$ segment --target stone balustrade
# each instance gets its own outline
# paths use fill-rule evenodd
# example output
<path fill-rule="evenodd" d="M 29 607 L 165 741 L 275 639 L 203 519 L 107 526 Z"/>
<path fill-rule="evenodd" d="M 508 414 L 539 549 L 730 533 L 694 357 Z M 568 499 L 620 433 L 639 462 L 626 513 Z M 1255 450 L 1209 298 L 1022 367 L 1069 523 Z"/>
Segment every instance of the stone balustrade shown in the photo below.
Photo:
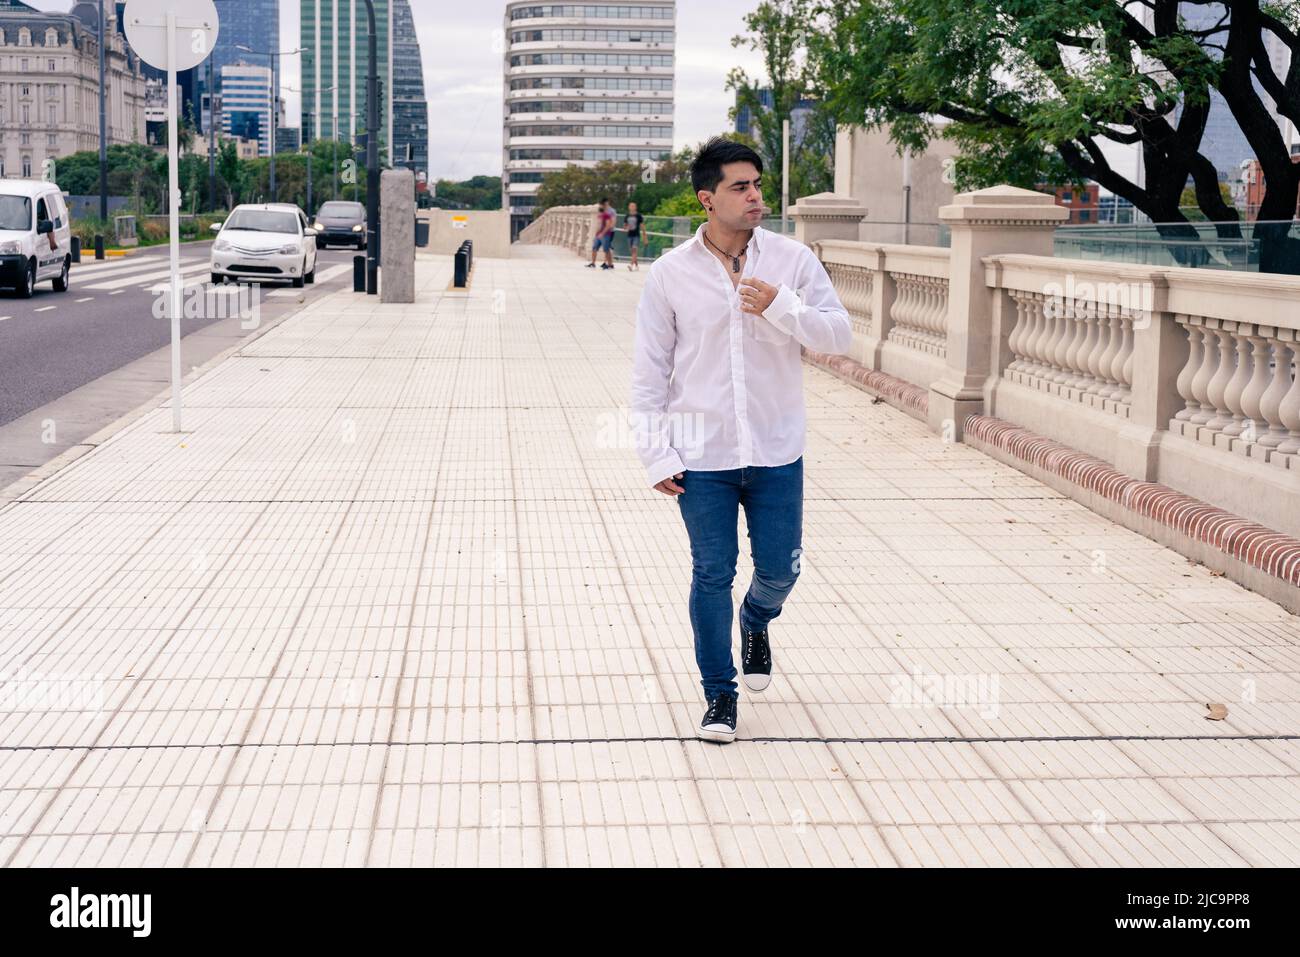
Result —
<path fill-rule="evenodd" d="M 947 346 L 949 250 L 944 248 L 871 243 L 831 239 L 812 242 L 812 247 L 825 266 L 853 324 L 854 340 L 850 355 L 862 364 L 925 387 L 942 373 Z"/>
<path fill-rule="evenodd" d="M 540 216 L 521 230 L 517 239 L 520 243 L 554 245 L 570 249 L 581 255 L 586 254 L 590 249 L 595 230 L 596 204 L 550 207 Z"/>

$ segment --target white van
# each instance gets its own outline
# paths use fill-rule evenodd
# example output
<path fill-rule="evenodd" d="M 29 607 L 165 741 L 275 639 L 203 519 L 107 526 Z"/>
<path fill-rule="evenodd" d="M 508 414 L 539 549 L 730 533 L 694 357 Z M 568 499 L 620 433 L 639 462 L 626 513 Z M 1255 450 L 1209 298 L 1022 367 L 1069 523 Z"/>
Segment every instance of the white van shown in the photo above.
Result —
<path fill-rule="evenodd" d="M 68 212 L 57 184 L 39 180 L 0 179 L 0 287 L 12 287 L 22 299 L 32 296 L 36 282 L 51 280 L 55 291 L 62 292 L 68 290 L 71 259 L 71 233 Z"/>

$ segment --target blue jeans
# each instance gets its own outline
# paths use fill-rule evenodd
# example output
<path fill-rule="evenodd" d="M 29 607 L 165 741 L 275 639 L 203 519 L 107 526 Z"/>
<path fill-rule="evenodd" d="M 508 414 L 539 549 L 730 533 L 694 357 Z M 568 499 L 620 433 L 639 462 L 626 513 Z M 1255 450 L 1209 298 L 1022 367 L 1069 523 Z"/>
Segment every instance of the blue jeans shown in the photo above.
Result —
<path fill-rule="evenodd" d="M 720 471 L 686 470 L 678 483 L 686 491 L 676 496 L 691 542 L 692 578 L 689 599 L 689 614 L 694 636 L 696 658 L 706 699 L 724 691 L 737 695 L 736 673 L 731 651 L 732 589 L 738 553 L 738 508 L 744 508 L 755 574 L 740 608 L 739 623 L 748 630 L 761 630 L 780 613 L 782 605 L 792 589 L 800 571 L 803 484 L 803 457 L 792 463 L 773 467 L 754 466 Z"/>

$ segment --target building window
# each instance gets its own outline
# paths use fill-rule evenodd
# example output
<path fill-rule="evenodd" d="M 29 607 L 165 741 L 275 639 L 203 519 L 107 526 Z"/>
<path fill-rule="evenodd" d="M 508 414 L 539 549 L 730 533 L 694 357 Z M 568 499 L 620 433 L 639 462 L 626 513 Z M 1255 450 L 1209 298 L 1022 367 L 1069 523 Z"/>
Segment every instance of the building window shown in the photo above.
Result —
<path fill-rule="evenodd" d="M 47 60 L 47 72 L 56 72 L 56 61 L 52 58 Z"/>
<path fill-rule="evenodd" d="M 57 145 L 57 134 L 53 133 L 47 133 L 47 146 L 53 147 Z"/>
<path fill-rule="evenodd" d="M 48 108 L 48 125 L 53 126 L 57 125 L 57 107 L 51 104 Z"/>
<path fill-rule="evenodd" d="M 28 145 L 30 142 L 30 134 L 27 132 L 21 132 L 20 135 L 20 145 Z"/>
<path fill-rule="evenodd" d="M 49 47 L 58 45 L 58 37 L 57 30 L 53 28 L 46 29 L 45 36 L 44 45 Z"/>
<path fill-rule="evenodd" d="M 31 33 L 29 29 L 25 27 L 20 29 L 19 34 L 18 45 L 21 47 L 31 47 Z"/>
<path fill-rule="evenodd" d="M 25 104 L 22 107 L 22 124 L 26 125 L 30 124 L 30 106 Z"/>
<path fill-rule="evenodd" d="M 30 178 L 31 176 L 32 165 L 30 156 L 23 156 L 21 162 L 21 174 L 23 178 Z"/>

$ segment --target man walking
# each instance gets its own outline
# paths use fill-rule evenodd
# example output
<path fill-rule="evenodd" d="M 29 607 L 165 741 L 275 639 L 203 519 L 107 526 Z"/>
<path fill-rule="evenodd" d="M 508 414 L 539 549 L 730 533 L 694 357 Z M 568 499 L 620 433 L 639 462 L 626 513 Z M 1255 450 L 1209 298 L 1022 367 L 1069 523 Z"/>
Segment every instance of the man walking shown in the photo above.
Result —
<path fill-rule="evenodd" d="M 688 608 L 707 709 L 697 731 L 700 737 L 726 742 L 736 737 L 737 689 L 731 649 L 732 589 L 738 552 L 738 509 L 744 509 L 755 573 L 738 612 L 745 686 L 755 693 L 766 689 L 772 676 L 768 624 L 779 615 L 800 571 L 805 425 L 800 345 L 829 354 L 847 353 L 852 335 L 849 319 L 821 263 L 805 244 L 762 228 L 761 158 L 746 146 L 715 137 L 697 156 L 691 168 L 692 185 L 708 216 L 692 239 L 660 256 L 650 267 L 637 312 L 631 396 L 634 435 L 651 487 L 676 499 L 691 544 L 692 576 Z"/>
<path fill-rule="evenodd" d="M 642 218 L 639 213 L 637 203 L 629 201 L 628 210 L 624 222 L 630 254 L 629 270 L 639 270 L 638 253 L 638 248 L 640 240 Z"/>
<path fill-rule="evenodd" d="M 591 251 L 591 262 L 587 264 L 587 268 L 595 268 L 597 251 L 603 248 L 605 255 L 605 262 L 601 264 L 601 269 L 614 269 L 612 258 L 612 241 L 614 229 L 615 215 L 611 208 L 609 198 L 602 198 L 598 204 L 596 228 Z"/>

